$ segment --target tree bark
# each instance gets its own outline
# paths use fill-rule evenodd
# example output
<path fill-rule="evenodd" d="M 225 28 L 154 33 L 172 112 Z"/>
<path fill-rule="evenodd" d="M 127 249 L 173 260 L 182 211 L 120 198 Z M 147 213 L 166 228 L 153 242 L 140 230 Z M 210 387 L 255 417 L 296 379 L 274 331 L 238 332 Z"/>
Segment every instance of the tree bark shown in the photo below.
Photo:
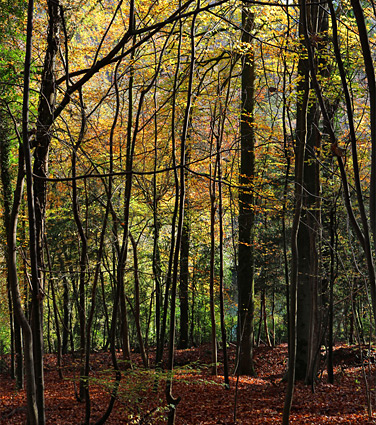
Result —
<path fill-rule="evenodd" d="M 77 160 L 77 153 L 83 141 L 86 129 L 86 120 L 85 111 L 81 105 L 81 127 L 77 142 L 74 144 L 71 161 L 72 163 L 71 167 L 72 173 L 72 205 L 73 213 L 79 237 L 79 248 L 80 253 L 79 266 L 79 282 L 78 295 L 79 299 L 78 306 L 80 333 L 80 375 L 79 396 L 81 401 L 84 401 L 88 395 L 88 384 L 87 377 L 85 374 L 85 361 L 86 331 L 86 305 L 87 261 L 87 256 L 88 246 L 86 232 L 80 216 L 80 212 L 78 196 L 77 180 L 75 179 L 77 172 L 76 166 Z M 89 208 L 87 204 L 85 208 Z"/>
<path fill-rule="evenodd" d="M 0 120 L 1 124 L 0 131 L 0 136 L 1 140 L 0 149 L 1 178 L 3 197 L 3 202 L 4 210 L 3 215 L 5 234 L 5 246 L 4 248 L 7 264 L 9 264 L 9 253 L 7 245 L 7 233 L 11 226 L 12 198 L 13 191 L 12 187 L 10 167 L 11 143 L 9 137 L 9 132 L 8 123 L 5 115 L 5 111 L 0 110 Z M 21 329 L 17 319 L 15 316 L 12 298 L 11 287 L 9 280 L 9 276 L 7 274 L 7 290 L 9 310 L 9 319 L 11 339 L 11 377 L 16 379 L 16 388 L 20 389 L 23 388 L 23 365 L 22 356 L 23 358 Z"/>
<path fill-rule="evenodd" d="M 190 57 L 189 78 L 187 92 L 186 104 L 180 142 L 180 166 L 179 181 L 175 180 L 177 184 L 176 188 L 178 195 L 178 218 L 176 234 L 176 240 L 173 263 L 173 270 L 171 282 L 171 299 L 168 360 L 168 369 L 169 375 L 166 381 L 165 393 L 167 403 L 169 407 L 168 414 L 168 425 L 175 425 L 176 411 L 181 398 L 173 396 L 173 378 L 172 374 L 174 365 L 175 345 L 175 328 L 176 298 L 178 274 L 180 252 L 184 221 L 185 209 L 184 211 L 186 191 L 185 182 L 186 146 L 191 118 L 191 113 L 193 88 L 194 72 L 196 63 L 195 50 L 195 27 L 197 15 L 195 13 L 191 21 L 190 32 Z M 179 35 L 179 52 L 182 40 L 182 26 L 181 24 Z M 178 73 L 180 66 L 179 61 L 176 70 Z M 197 1 L 197 10 L 200 6 L 200 1 Z M 175 142 L 172 149 L 175 150 Z"/>
<path fill-rule="evenodd" d="M 14 314 L 22 329 L 24 342 L 24 358 L 26 381 L 27 415 L 28 425 L 38 425 L 38 410 L 36 400 L 37 399 L 34 366 L 33 343 L 33 337 L 31 328 L 21 304 L 21 296 L 19 288 L 17 265 L 17 227 L 19 212 L 23 190 L 24 182 L 24 162 L 22 148 L 19 152 L 18 175 L 13 201 L 12 211 L 10 219 L 10 225 L 8 229 L 7 237 L 9 257 L 8 258 L 8 273 L 14 309 Z"/>
<path fill-rule="evenodd" d="M 24 333 L 25 343 L 25 356 L 29 357 L 28 368 L 30 368 L 30 362 L 33 361 L 33 369 L 25 372 L 29 375 L 29 379 L 34 379 L 34 385 L 29 383 L 30 398 L 33 398 L 35 394 L 38 416 L 37 421 L 38 425 L 44 425 L 45 421 L 44 396 L 43 353 L 43 342 L 41 317 L 43 298 L 43 290 L 41 286 L 37 237 L 38 232 L 36 218 L 36 213 L 33 182 L 29 134 L 29 101 L 31 58 L 33 27 L 33 21 L 34 5 L 32 0 L 29 0 L 26 49 L 24 72 L 23 104 L 22 119 L 22 142 L 23 152 L 26 174 L 29 227 L 29 241 L 32 295 L 31 320 L 31 329 L 32 335 L 29 335 L 29 327 L 25 323 L 21 324 Z M 30 404 L 29 415 L 28 421 L 35 421 L 33 408 Z M 21 323 L 24 318 L 20 311 L 21 306 L 17 306 L 18 317 Z M 18 288 L 14 287 L 14 303 L 18 302 L 18 296 L 17 292 Z M 31 357 L 30 349 L 33 351 L 33 357 Z M 17 277 L 13 277 L 14 285 Z M 11 248 L 15 250 L 15 243 Z M 12 229 L 16 232 L 16 228 Z"/>
<path fill-rule="evenodd" d="M 242 60 L 242 105 L 240 129 L 241 133 L 240 183 L 239 196 L 239 210 L 238 273 L 237 277 L 238 281 L 239 329 L 238 333 L 239 343 L 238 368 L 237 373 L 241 375 L 255 375 L 253 363 L 254 307 L 254 220 L 255 216 L 254 209 L 254 194 L 253 196 L 255 173 L 255 155 L 254 150 L 255 146 L 254 125 L 254 88 L 255 72 L 253 50 L 251 46 L 253 24 L 254 18 L 253 13 L 244 5 L 242 11 L 242 41 L 245 45 L 246 51 Z"/>
<path fill-rule="evenodd" d="M 178 348 L 183 349 L 188 348 L 189 338 L 189 295 L 188 291 L 189 285 L 189 257 L 190 235 L 190 229 L 189 204 L 188 196 L 186 196 L 184 209 L 185 211 L 181 242 L 180 265 L 179 295 L 180 307 L 180 330 Z M 186 161 L 188 164 L 190 155 L 189 152 L 189 141 L 188 139 L 187 148 Z M 186 175 L 185 176 L 186 182 L 188 177 L 188 172 L 185 171 Z"/>
<path fill-rule="evenodd" d="M 294 193 L 295 197 L 294 206 L 294 213 L 291 234 L 291 279 L 290 302 L 289 335 L 288 381 L 286 391 L 283 414 L 283 425 L 288 425 L 290 420 L 290 414 L 295 384 L 297 341 L 297 304 L 299 273 L 299 265 L 298 236 L 303 203 L 304 160 L 307 134 L 307 113 L 309 98 L 309 82 L 307 78 L 303 78 L 301 82 L 300 90 L 298 92 L 298 98 L 296 128 L 295 153 L 295 186 Z M 301 21 L 300 32 L 302 32 L 302 23 L 305 18 L 305 10 L 302 4 L 305 0 L 300 0 L 300 13 Z M 300 66 L 304 69 L 303 65 L 300 61 Z"/>
<path fill-rule="evenodd" d="M 136 327 L 137 334 L 140 347 L 140 352 L 144 367 L 147 368 L 149 367 L 149 362 L 147 354 L 145 348 L 144 340 L 142 335 L 140 315 L 140 292 L 139 271 L 138 264 L 137 243 L 130 232 L 130 239 L 132 244 L 133 250 L 134 274 L 134 284 L 135 298 L 133 310 Z"/>
<path fill-rule="evenodd" d="M 351 3 L 355 17 L 357 23 L 364 61 L 369 96 L 370 114 L 371 148 L 371 174 L 370 187 L 369 210 L 370 232 L 373 238 L 373 252 L 375 252 L 376 242 L 376 80 L 372 54 L 368 37 L 368 31 L 366 26 L 366 22 L 362 7 L 359 0 L 351 0 Z M 374 260 L 371 251 L 368 247 L 371 242 L 367 242 L 370 238 L 368 235 L 368 222 L 364 216 L 363 221 L 364 232 L 366 239 L 366 255 L 370 277 L 369 281 L 372 303 L 374 320 L 376 321 L 376 283 L 374 265 Z M 354 169 L 355 177 L 358 181 L 359 177 L 359 170 Z M 364 209 L 361 203 L 360 207 Z"/>
<path fill-rule="evenodd" d="M 303 188 L 304 186 L 302 213 L 298 236 L 299 267 L 298 296 L 296 379 L 303 380 L 308 384 L 312 384 L 317 366 L 317 347 L 319 343 L 319 295 L 320 282 L 318 246 L 320 242 L 321 214 L 320 189 L 320 170 L 316 155 L 321 144 L 319 129 L 319 108 L 317 102 L 314 98 L 310 103 L 306 117 L 301 117 L 298 111 L 297 120 L 298 129 L 302 120 L 306 121 L 307 133 L 304 167 Z M 326 15 L 322 16 L 319 8 L 315 5 L 310 5 L 306 10 L 306 21 L 311 34 L 323 34 L 327 29 L 327 20 Z M 300 89 L 310 91 L 310 66 L 307 58 L 300 58 L 299 63 L 299 73 L 304 80 Z M 301 28 L 300 35 L 305 34 Z"/>

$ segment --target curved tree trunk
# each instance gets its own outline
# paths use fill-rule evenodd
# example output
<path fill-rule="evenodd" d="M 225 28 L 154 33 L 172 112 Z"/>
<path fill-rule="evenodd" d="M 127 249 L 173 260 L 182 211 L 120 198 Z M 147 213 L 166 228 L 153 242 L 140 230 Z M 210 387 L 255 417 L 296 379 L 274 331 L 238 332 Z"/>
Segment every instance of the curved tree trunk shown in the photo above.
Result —
<path fill-rule="evenodd" d="M 21 295 L 19 289 L 17 266 L 17 227 L 19 212 L 23 190 L 24 182 L 24 163 L 22 150 L 20 148 L 19 155 L 18 174 L 9 226 L 7 237 L 9 257 L 8 258 L 8 273 L 15 316 L 22 329 L 24 342 L 24 357 L 26 381 L 27 417 L 29 425 L 38 425 L 38 410 L 36 400 L 37 400 L 35 379 L 32 330 L 23 310 L 21 302 Z"/>

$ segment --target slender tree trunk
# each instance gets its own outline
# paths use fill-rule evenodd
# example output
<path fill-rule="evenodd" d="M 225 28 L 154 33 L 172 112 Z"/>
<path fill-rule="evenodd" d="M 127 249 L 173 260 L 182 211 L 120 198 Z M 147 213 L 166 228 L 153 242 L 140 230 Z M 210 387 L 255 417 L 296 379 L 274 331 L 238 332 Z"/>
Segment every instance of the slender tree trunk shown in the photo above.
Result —
<path fill-rule="evenodd" d="M 23 347 L 23 343 L 22 330 L 18 320 L 14 312 L 13 301 L 12 303 L 13 313 L 14 319 L 14 340 L 15 362 L 15 368 L 16 388 L 20 389 L 24 387 L 24 376 Z"/>
<path fill-rule="evenodd" d="M 157 181 L 158 153 L 158 137 L 157 114 L 155 114 L 154 125 L 154 164 L 153 187 L 153 232 L 154 230 L 153 239 L 153 271 L 155 283 L 155 323 L 156 345 L 156 353 L 161 353 L 161 343 L 160 339 L 161 333 L 161 318 L 162 296 L 162 281 L 161 277 L 162 275 L 159 242 L 160 228 L 161 226 L 159 216 Z M 157 110 L 157 97 L 155 91 L 154 100 L 155 110 Z"/>
<path fill-rule="evenodd" d="M 141 357 L 145 368 L 149 368 L 149 362 L 147 354 L 145 349 L 144 340 L 142 335 L 140 315 L 140 293 L 139 270 L 138 265 L 137 244 L 130 232 L 130 238 L 132 245 L 133 249 L 134 271 L 134 283 L 135 299 L 133 311 L 136 325 L 136 329 L 140 348 Z"/>
<path fill-rule="evenodd" d="M 85 345 L 85 350 L 84 375 L 87 381 L 85 391 L 86 410 L 85 417 L 85 424 L 90 425 L 91 405 L 89 387 L 90 358 L 92 337 L 91 334 L 94 318 L 96 303 L 97 288 L 100 277 L 100 271 L 105 241 L 105 237 L 110 209 L 110 198 L 109 196 L 107 203 L 101 231 L 94 276 L 91 292 L 91 306 L 88 313 L 88 317 L 86 323 L 86 328 L 85 332 L 86 336 Z"/>
<path fill-rule="evenodd" d="M 32 330 L 22 307 L 17 270 L 17 227 L 20 205 L 22 197 L 24 181 L 24 159 L 22 149 L 20 149 L 19 153 L 18 174 L 9 226 L 7 236 L 9 257 L 8 258 L 8 273 L 15 316 L 22 329 L 24 342 L 24 356 L 26 383 L 27 413 L 28 425 L 38 425 L 38 414 L 34 365 L 33 342 Z M 29 6 L 29 17 L 30 15 L 30 4 Z"/>
<path fill-rule="evenodd" d="M 270 340 L 268 327 L 267 320 L 266 301 L 266 293 L 265 288 L 263 288 L 261 294 L 261 301 L 262 319 L 264 327 L 266 342 L 269 347 L 273 346 L 272 345 Z"/>
<path fill-rule="evenodd" d="M 220 318 L 222 341 L 224 376 L 226 390 L 230 388 L 227 347 L 227 339 L 225 321 L 224 292 L 224 266 L 223 249 L 224 241 L 223 218 L 223 208 L 222 185 L 222 172 L 220 148 L 221 146 L 221 142 L 218 138 L 217 151 L 217 159 L 218 181 L 218 210 L 219 222 L 218 221 L 219 228 L 219 286 L 220 308 Z"/>
<path fill-rule="evenodd" d="M 110 334 L 109 323 L 109 317 L 106 298 L 105 289 L 105 283 L 103 273 L 104 272 L 100 271 L 101 289 L 102 300 L 102 304 L 104 309 L 104 316 L 105 324 L 104 322 L 103 340 L 102 342 L 103 350 L 106 345 L 107 338 L 108 338 Z"/>
<path fill-rule="evenodd" d="M 188 313 L 189 309 L 188 290 L 189 286 L 189 249 L 190 227 L 188 214 L 186 214 L 183 226 L 183 230 L 181 247 L 180 268 L 179 293 L 180 309 L 180 330 L 178 348 L 183 349 L 188 348 L 189 338 L 189 317 Z M 189 205 L 186 202 L 186 207 Z"/>
<path fill-rule="evenodd" d="M 50 254 L 48 247 L 47 239 L 45 243 L 46 250 L 48 269 L 50 275 L 49 284 L 51 291 L 53 307 L 53 311 L 55 324 L 55 329 L 57 341 L 57 365 L 59 376 L 63 380 L 62 367 L 62 345 L 60 328 L 60 324 L 59 315 L 54 284 L 52 277 L 52 264 Z"/>
<path fill-rule="evenodd" d="M 24 72 L 24 83 L 22 121 L 22 143 L 26 174 L 29 227 L 29 241 L 32 295 L 31 322 L 32 337 L 28 334 L 29 330 L 25 323 L 22 327 L 25 340 L 25 353 L 29 358 L 29 363 L 31 360 L 28 350 L 33 349 L 33 371 L 26 371 L 29 375 L 29 379 L 33 375 L 36 393 L 36 401 L 38 412 L 38 417 L 37 421 L 38 425 L 44 425 L 45 421 L 44 392 L 43 349 L 42 318 L 42 308 L 44 295 L 39 270 L 41 252 L 38 249 L 38 227 L 36 217 L 36 210 L 35 205 L 36 201 L 33 182 L 30 145 L 29 136 L 29 101 L 30 79 L 33 21 L 34 6 L 32 0 L 29 0 L 26 50 Z M 22 322 L 23 318 L 20 313 L 17 318 Z M 29 415 L 34 415 L 33 411 L 29 410 Z M 34 388 L 30 387 L 30 391 L 34 392 Z M 18 298 L 16 292 L 13 298 Z M 33 417 L 28 421 L 34 421 Z M 17 292 L 17 287 L 13 289 Z M 19 307 L 16 307 L 19 313 Z"/>
<path fill-rule="evenodd" d="M 8 302 L 9 320 L 10 342 L 10 376 L 12 379 L 16 379 L 16 388 L 21 389 L 23 385 L 19 386 L 19 382 L 16 378 L 16 354 L 15 331 L 15 315 L 14 317 L 12 298 L 8 276 L 7 278 L 7 294 Z M 9 229 L 9 225 L 4 228 Z M 7 264 L 9 259 L 6 258 Z M 6 253 L 6 257 L 8 257 L 8 253 Z"/>
<path fill-rule="evenodd" d="M 173 271 L 171 283 L 171 305 L 169 337 L 168 369 L 169 373 L 166 383 L 166 387 L 165 391 L 167 403 L 169 407 L 168 416 L 168 425 L 175 425 L 176 409 L 181 399 L 173 395 L 172 375 L 174 363 L 175 345 L 175 326 L 176 298 L 178 274 L 180 252 L 184 221 L 185 194 L 185 169 L 184 169 L 186 158 L 186 145 L 191 117 L 192 94 L 195 65 L 195 26 L 197 15 L 195 14 L 192 19 L 190 31 L 190 43 L 191 51 L 190 60 L 189 79 L 188 83 L 186 105 L 180 143 L 180 176 L 179 192 L 178 204 L 179 206 L 175 248 L 173 266 Z M 182 40 L 182 27 L 180 27 L 179 42 L 179 52 Z M 200 1 L 198 0 L 197 5 L 198 10 L 200 6 Z M 180 66 L 178 62 L 177 72 Z M 173 148 L 175 151 L 175 142 Z"/>
<path fill-rule="evenodd" d="M 287 59 L 285 54 L 283 60 L 283 90 L 282 94 L 283 104 L 282 115 L 283 137 L 284 154 L 286 161 L 286 166 L 284 178 L 283 191 L 282 223 L 283 258 L 284 260 L 284 279 L 285 283 L 286 305 L 287 327 L 287 340 L 290 341 L 289 330 L 290 332 L 290 281 L 289 274 L 288 255 L 287 251 L 288 242 L 286 226 L 286 219 L 288 199 L 288 189 L 290 176 L 291 160 L 291 155 L 289 143 L 288 144 L 289 138 L 292 139 L 292 133 L 291 122 L 287 106 L 287 98 L 286 93 L 287 85 L 291 83 L 291 75 L 289 81 L 287 78 Z M 290 18 L 288 13 L 287 15 L 287 28 L 286 37 L 290 37 Z M 288 131 L 288 127 L 290 130 L 290 135 Z"/>
<path fill-rule="evenodd" d="M 115 283 L 115 293 L 114 302 L 111 321 L 110 342 L 110 349 L 112 362 L 115 373 L 115 381 L 113 384 L 109 402 L 106 410 L 100 419 L 96 421 L 94 425 L 101 425 L 105 424 L 111 413 L 113 409 L 116 400 L 121 379 L 121 374 L 117 359 L 116 352 L 116 334 L 118 315 L 119 310 L 120 290 L 124 282 L 122 278 L 124 271 L 123 266 L 124 262 L 120 262 L 118 265 L 117 275 Z M 86 420 L 88 417 L 88 413 L 86 413 Z"/>
<path fill-rule="evenodd" d="M 10 229 L 11 225 L 12 195 L 13 191 L 12 187 L 10 169 L 10 165 L 11 145 L 8 132 L 9 130 L 4 113 L 1 109 L 0 114 L 0 120 L 1 124 L 0 131 L 0 136 L 1 140 L 0 149 L 1 178 L 3 197 L 4 214 L 3 214 L 5 233 Z M 23 363 L 22 359 L 23 355 L 21 329 L 17 319 L 16 319 L 13 306 L 11 289 L 8 275 L 7 278 L 7 291 L 9 311 L 9 319 L 11 339 L 10 343 L 11 353 L 11 377 L 16 379 L 16 388 L 20 389 L 23 388 Z M 4 249 L 7 262 L 9 264 L 9 253 L 7 247 L 7 238 L 6 236 Z"/>
<path fill-rule="evenodd" d="M 195 332 L 194 334 L 195 326 L 195 316 L 196 296 L 195 275 L 194 271 L 193 271 L 193 273 L 191 283 L 191 297 L 192 295 L 191 302 L 191 313 L 190 334 L 190 340 L 193 346 L 195 345 Z M 193 265 L 193 269 L 195 271 L 195 266 Z"/>
<path fill-rule="evenodd" d="M 47 39 L 47 47 L 43 69 L 38 112 L 36 140 L 33 169 L 31 171 L 31 156 L 29 143 L 24 143 L 27 184 L 28 188 L 29 222 L 31 244 L 30 253 L 30 259 L 32 267 L 32 282 L 33 286 L 32 297 L 32 323 L 34 346 L 34 356 L 36 380 L 39 425 L 44 425 L 45 421 L 44 394 L 43 351 L 43 326 L 42 321 L 43 299 L 43 280 L 41 272 L 43 268 L 43 249 L 46 208 L 47 184 L 43 178 L 48 175 L 48 155 L 51 138 L 51 125 L 53 121 L 53 115 L 55 99 L 55 65 L 59 44 L 60 14 L 59 1 L 48 1 L 48 7 L 49 25 Z M 33 181 L 32 174 L 36 177 Z"/>
<path fill-rule="evenodd" d="M 77 154 L 78 150 L 82 143 L 86 129 L 86 118 L 84 109 L 82 107 L 81 110 L 82 116 L 80 133 L 78 139 L 73 148 L 72 157 L 72 164 L 71 168 L 72 172 L 72 201 L 73 213 L 79 236 L 80 258 L 79 289 L 79 301 L 78 306 L 80 330 L 80 379 L 79 396 L 81 401 L 84 401 L 87 396 L 88 398 L 88 384 L 87 377 L 85 374 L 85 357 L 86 335 L 86 306 L 87 258 L 88 244 L 85 229 L 80 216 L 78 195 L 77 190 L 76 170 Z"/>
<path fill-rule="evenodd" d="M 63 293 L 63 312 L 62 335 L 62 354 L 67 354 L 68 350 L 68 342 L 70 330 L 70 304 L 69 295 L 68 284 L 67 280 L 65 276 L 62 277 Z"/>
<path fill-rule="evenodd" d="M 210 300 L 210 312 L 211 334 L 211 353 L 212 351 L 211 360 L 212 364 L 211 369 L 211 374 L 215 376 L 217 375 L 217 345 L 216 328 L 215 305 L 215 253 L 216 249 L 215 238 L 216 204 L 216 179 L 217 163 L 215 163 L 214 172 L 210 166 L 210 173 L 211 179 L 209 180 L 210 196 L 210 286 L 209 290 Z M 211 145 L 211 151 L 213 144 L 213 138 L 212 136 Z"/>
<path fill-rule="evenodd" d="M 135 145 L 138 127 L 138 123 L 142 102 L 140 99 L 139 110 L 136 119 L 134 123 L 133 116 L 133 92 L 134 70 L 131 69 L 128 92 L 128 117 L 127 130 L 126 161 L 125 168 L 128 173 L 125 181 L 123 222 L 123 231 L 121 247 L 118 253 L 119 256 L 117 265 L 115 287 L 115 299 L 113 309 L 111 326 L 110 343 L 113 366 L 114 366 L 116 379 L 111 395 L 107 410 L 102 417 L 95 425 L 101 425 L 105 423 L 113 408 L 117 395 L 119 385 L 121 379 L 121 375 L 116 356 L 116 349 L 115 345 L 117 322 L 119 306 L 119 299 L 121 302 L 121 309 L 125 317 L 126 313 L 124 280 L 125 268 L 127 257 L 129 229 L 130 207 L 133 179 L 132 173 Z M 134 1 L 130 0 L 129 23 L 129 30 L 132 31 L 135 25 L 135 18 Z M 124 345 L 129 344 L 128 333 L 128 324 L 123 322 L 123 326 L 126 325 L 126 333 L 123 332 L 123 349 L 128 349 Z M 135 42 L 135 38 L 133 38 L 133 46 Z M 116 89 L 117 97 L 119 91 Z M 132 133 L 132 127 L 134 125 L 134 130 Z"/>
<path fill-rule="evenodd" d="M 215 195 L 212 199 L 211 214 L 211 243 L 210 266 L 210 311 L 211 333 L 212 369 L 212 375 L 217 375 L 217 345 L 216 328 L 215 305 L 215 237 L 214 239 L 215 230 L 214 226 L 216 209 L 215 204 Z"/>
<path fill-rule="evenodd" d="M 190 235 L 189 199 L 186 194 L 184 212 L 185 210 L 181 242 L 180 265 L 179 295 L 180 307 L 180 330 L 178 348 L 183 349 L 188 348 L 189 336 L 189 301 L 188 297 L 189 279 L 189 257 Z M 189 141 L 188 139 L 187 147 L 186 162 L 189 163 L 190 151 Z M 188 189 L 188 172 L 185 171 L 186 185 Z"/>
<path fill-rule="evenodd" d="M 333 351 L 334 339 L 333 335 L 334 331 L 333 327 L 334 317 L 334 285 L 336 277 L 335 274 L 335 254 L 337 246 L 336 241 L 336 229 L 335 231 L 336 223 L 336 209 L 334 205 L 330 212 L 330 271 L 329 294 L 329 299 L 328 312 L 329 316 L 328 321 L 328 365 L 327 369 L 328 373 L 328 382 L 333 385 L 334 381 L 333 358 Z"/>
<path fill-rule="evenodd" d="M 136 137 L 137 135 L 137 119 L 134 125 L 133 94 L 134 86 L 134 70 L 131 66 L 128 91 L 128 114 L 127 133 L 126 156 L 126 162 L 125 166 L 128 173 L 125 180 L 124 203 L 124 210 L 122 219 L 123 223 L 123 231 L 121 248 L 118 254 L 117 279 L 116 287 L 118 288 L 120 299 L 121 323 L 121 330 L 123 353 L 124 359 L 130 366 L 131 364 L 127 314 L 124 277 L 126 261 L 127 261 L 128 247 L 130 211 L 130 205 L 133 182 L 133 177 L 132 172 Z M 132 12 L 130 15 L 130 28 L 134 27 L 134 4 L 132 1 Z M 132 53 L 131 59 L 134 59 L 134 53 Z M 133 44 L 135 44 L 135 38 L 133 38 Z M 134 128 L 132 132 L 133 124 Z"/>
<path fill-rule="evenodd" d="M 300 95 L 298 99 L 295 150 L 295 188 L 294 192 L 295 196 L 294 212 L 291 235 L 291 279 L 290 302 L 289 335 L 289 352 L 288 377 L 283 414 L 283 425 L 289 425 L 291 407 L 295 383 L 296 360 L 297 340 L 297 302 L 299 275 L 299 264 L 298 237 L 303 201 L 304 162 L 307 132 L 307 112 L 309 97 L 309 82 L 306 78 L 301 81 L 303 85 L 299 91 Z M 305 14 L 305 10 L 301 7 L 300 12 L 301 16 Z"/>
<path fill-rule="evenodd" d="M 129 333 L 128 316 L 128 310 L 126 304 L 125 289 L 121 287 L 120 292 L 120 322 L 121 342 L 123 353 L 123 359 L 125 363 L 125 366 L 127 369 L 132 367 L 131 353 Z"/>
<path fill-rule="evenodd" d="M 275 323 L 275 289 L 273 285 L 272 300 L 271 316 L 272 318 L 272 347 L 274 348 L 276 344 Z"/>
<path fill-rule="evenodd" d="M 168 267 L 165 282 L 165 293 L 163 303 L 162 323 L 160 327 L 159 348 L 156 354 L 156 366 L 160 365 L 162 361 L 164 349 L 167 324 L 167 317 L 169 301 L 169 293 L 172 281 L 174 259 L 174 255 L 176 248 L 176 240 L 175 236 L 176 232 L 176 224 L 178 219 L 179 209 L 180 190 L 179 179 L 177 168 L 176 149 L 176 98 L 177 94 L 178 80 L 180 73 L 180 67 L 181 57 L 178 53 L 172 90 L 172 101 L 171 124 L 171 128 L 172 150 L 171 154 L 172 158 L 172 164 L 174 168 L 175 196 L 174 208 L 171 226 L 171 237 Z M 180 52 L 182 40 L 182 25 L 179 21 L 179 32 L 178 47 L 177 51 Z"/>

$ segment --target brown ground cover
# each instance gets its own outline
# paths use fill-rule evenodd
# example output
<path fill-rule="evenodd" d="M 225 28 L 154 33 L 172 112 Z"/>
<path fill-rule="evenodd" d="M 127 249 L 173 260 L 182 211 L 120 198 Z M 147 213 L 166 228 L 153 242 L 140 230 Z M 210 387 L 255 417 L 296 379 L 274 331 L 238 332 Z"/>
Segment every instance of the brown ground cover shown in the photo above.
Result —
<path fill-rule="evenodd" d="M 275 348 L 259 347 L 255 349 L 255 363 L 258 376 L 254 378 L 248 377 L 231 377 L 231 389 L 225 390 L 222 376 L 210 376 L 210 346 L 205 346 L 184 350 L 177 350 L 174 384 L 174 395 L 182 397 L 178 406 L 176 425 L 191 424 L 197 425 L 234 424 L 234 413 L 236 409 L 236 424 L 277 424 L 281 422 L 285 391 L 285 383 L 281 380 L 286 368 L 287 347 L 282 345 Z M 368 417 L 365 385 L 358 347 L 337 346 L 335 353 L 335 384 L 327 384 L 326 372 L 322 371 L 314 391 L 299 382 L 296 387 L 290 424 L 371 424 L 376 422 Z M 147 371 L 140 367 L 135 367 L 131 370 L 123 370 L 117 401 L 107 424 L 165 424 L 166 411 L 164 391 L 165 373 L 153 370 Z M 77 361 L 68 356 L 64 358 L 64 380 L 59 379 L 55 355 L 46 355 L 45 361 L 46 403 L 46 425 L 82 424 L 85 413 L 85 404 L 77 401 L 75 394 L 78 374 Z M 92 424 L 104 413 L 108 403 L 114 377 L 111 371 L 111 361 L 109 353 L 97 353 L 92 356 L 91 383 Z M 7 373 L 0 373 L 0 425 L 24 424 L 26 415 L 24 391 L 17 391 Z M 235 358 L 234 347 L 230 352 L 230 362 L 232 371 Z M 376 380 L 368 377 L 372 397 Z M 135 365 L 139 363 L 138 355 L 134 354 Z M 372 362 L 373 357 L 366 357 L 366 361 Z M 371 376 L 375 375 L 371 364 Z M 219 373 L 223 373 L 220 366 Z M 369 370 L 366 364 L 367 375 Z"/>

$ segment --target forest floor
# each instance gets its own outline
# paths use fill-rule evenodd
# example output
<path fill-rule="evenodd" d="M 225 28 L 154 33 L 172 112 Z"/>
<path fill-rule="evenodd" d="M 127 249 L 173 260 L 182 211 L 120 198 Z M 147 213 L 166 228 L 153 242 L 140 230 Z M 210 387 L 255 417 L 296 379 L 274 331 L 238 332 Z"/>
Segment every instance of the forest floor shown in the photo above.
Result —
<path fill-rule="evenodd" d="M 282 380 L 287 365 L 287 345 L 282 345 L 273 349 L 265 346 L 255 348 L 255 365 L 257 377 L 230 378 L 230 390 L 224 388 L 222 364 L 217 377 L 212 377 L 210 365 L 211 360 L 210 347 L 206 346 L 177 351 L 173 390 L 174 395 L 182 397 L 177 409 L 176 425 L 253 424 L 281 424 L 286 384 Z M 322 371 L 314 390 L 300 383 L 296 384 L 290 424 L 376 424 L 376 417 L 370 420 L 367 411 L 367 400 L 362 366 L 359 357 L 359 347 L 337 346 L 335 352 L 335 384 L 328 384 L 326 372 Z M 162 372 L 142 369 L 138 355 L 134 354 L 135 368 L 123 371 L 118 394 L 112 413 L 106 423 L 110 425 L 166 424 L 166 404 L 164 392 L 166 374 Z M 63 380 L 59 378 L 55 355 L 45 355 L 45 379 L 46 425 L 74 425 L 83 423 L 86 404 L 78 402 L 75 393 L 78 373 L 77 360 L 72 360 L 72 356 L 64 356 Z M 97 353 L 93 355 L 90 379 L 91 409 L 91 423 L 94 424 L 107 408 L 114 377 L 111 371 L 111 356 L 107 353 Z M 8 359 L 2 359 L 3 370 L 0 374 L 0 425 L 25 424 L 25 391 L 16 391 L 14 383 L 3 368 Z M 375 366 L 365 367 L 374 404 L 376 404 L 374 385 L 376 378 Z M 230 351 L 230 363 L 232 372 L 235 358 L 234 347 Z M 373 357 L 367 356 L 366 361 L 373 361 Z"/>

